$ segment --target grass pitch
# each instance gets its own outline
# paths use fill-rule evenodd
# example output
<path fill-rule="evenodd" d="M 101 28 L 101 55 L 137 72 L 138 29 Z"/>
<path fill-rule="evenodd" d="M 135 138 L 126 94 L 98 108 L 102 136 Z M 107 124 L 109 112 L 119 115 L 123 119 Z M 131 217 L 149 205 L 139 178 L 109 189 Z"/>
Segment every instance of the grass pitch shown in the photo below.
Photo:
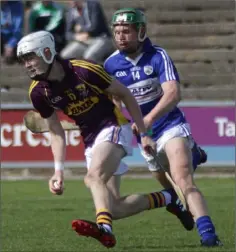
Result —
<path fill-rule="evenodd" d="M 48 190 L 47 181 L 1 181 L 1 219 L 2 225 L 1 234 L 0 251 L 18 252 L 23 251 L 37 252 L 74 251 L 88 252 L 99 251 L 108 251 L 100 243 L 95 240 L 89 238 L 79 237 L 71 228 L 71 219 L 81 218 L 95 220 L 94 208 L 89 191 L 87 190 L 82 181 L 66 181 L 66 189 L 63 196 L 54 196 L 50 194 Z M 166 211 L 165 208 L 146 211 L 138 215 L 118 221 L 114 221 L 114 230 L 117 240 L 117 244 L 115 248 L 110 250 L 116 252 L 156 252 L 189 251 L 193 252 L 210 251 L 235 251 L 235 238 L 234 234 L 235 226 L 235 180 L 226 178 L 216 179 L 208 178 L 210 179 L 197 179 L 197 183 L 202 190 L 207 200 L 211 215 L 214 221 L 219 236 L 224 244 L 224 247 L 208 249 L 200 247 L 197 231 L 185 231 L 177 219 Z M 159 185 L 152 179 L 124 179 L 122 183 L 122 193 L 126 194 L 134 192 L 152 192 L 160 189 Z"/>

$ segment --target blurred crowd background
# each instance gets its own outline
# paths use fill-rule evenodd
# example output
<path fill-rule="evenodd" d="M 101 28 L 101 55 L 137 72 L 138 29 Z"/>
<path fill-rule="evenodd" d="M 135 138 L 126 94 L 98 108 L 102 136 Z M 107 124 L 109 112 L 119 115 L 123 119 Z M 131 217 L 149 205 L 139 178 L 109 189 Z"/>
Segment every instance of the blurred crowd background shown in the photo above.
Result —
<path fill-rule="evenodd" d="M 99 1 L 95 0 L 67 1 L 25 1 L 1 1 L 1 103 L 29 103 L 28 90 L 30 81 L 18 64 L 16 58 L 16 46 L 21 37 L 28 33 L 40 30 L 46 30 L 51 32 L 55 38 L 57 50 L 61 57 L 66 58 L 92 59 L 101 64 L 115 49 L 110 28 L 110 22 L 113 12 L 120 8 L 132 7 L 142 9 L 148 18 L 148 34 L 154 43 L 165 48 L 174 61 L 181 77 L 181 86 L 183 93 L 183 99 L 188 100 L 235 100 L 235 67 L 234 63 L 235 25 L 234 15 L 235 9 L 235 1 L 231 0 L 153 0 L 138 1 L 116 0 L 107 0 Z"/>

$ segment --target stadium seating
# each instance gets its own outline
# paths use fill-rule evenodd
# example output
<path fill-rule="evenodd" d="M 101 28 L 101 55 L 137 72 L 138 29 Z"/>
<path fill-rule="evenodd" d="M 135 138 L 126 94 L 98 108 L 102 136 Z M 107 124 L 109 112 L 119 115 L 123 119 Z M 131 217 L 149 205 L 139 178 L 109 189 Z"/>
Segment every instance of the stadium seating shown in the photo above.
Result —
<path fill-rule="evenodd" d="M 128 7 L 136 7 L 141 9 L 146 13 L 148 20 L 148 34 L 153 42 L 165 48 L 174 61 L 181 77 L 181 86 L 183 93 L 183 99 L 192 100 L 235 100 L 234 84 L 235 72 L 234 58 L 235 31 L 234 14 L 235 2 L 231 0 L 212 0 L 208 1 L 204 0 L 149 0 L 141 1 L 135 0 L 131 1 L 115 0 L 102 0 L 103 7 L 109 21 L 113 12 L 119 8 Z M 27 102 L 28 98 L 26 90 L 29 84 L 28 78 L 24 76 L 18 65 L 10 66 L 6 66 L 2 65 L 1 74 L 1 84 L 13 87 L 12 91 L 2 93 L 2 101 L 9 102 L 20 100 Z M 14 89 L 18 96 L 11 94 Z M 20 93 L 18 89 L 22 90 Z"/>

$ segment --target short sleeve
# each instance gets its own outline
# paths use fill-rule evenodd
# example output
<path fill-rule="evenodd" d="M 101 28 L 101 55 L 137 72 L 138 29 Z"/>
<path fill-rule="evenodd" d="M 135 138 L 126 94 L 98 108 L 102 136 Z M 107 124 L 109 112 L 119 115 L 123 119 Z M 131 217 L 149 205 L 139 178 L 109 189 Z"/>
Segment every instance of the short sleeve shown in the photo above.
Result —
<path fill-rule="evenodd" d="M 112 78 L 105 70 L 103 67 L 97 64 L 92 63 L 88 61 L 78 61 L 78 63 L 72 63 L 73 66 L 78 66 L 80 67 L 76 70 L 80 78 L 86 83 L 90 85 L 97 86 L 99 89 L 104 90 L 108 88 L 110 86 L 113 79 Z"/>
<path fill-rule="evenodd" d="M 159 80 L 161 84 L 168 81 L 172 81 L 175 80 L 179 82 L 179 76 L 176 68 L 172 60 L 166 52 L 166 51 L 160 48 L 157 48 L 157 53 L 155 57 L 155 71 L 157 72 Z"/>
<path fill-rule="evenodd" d="M 41 117 L 46 118 L 50 117 L 53 113 L 54 112 L 54 108 L 49 105 L 45 97 L 40 91 L 36 88 L 32 90 L 29 95 L 32 103 L 35 109 L 40 113 Z"/>
<path fill-rule="evenodd" d="M 104 70 L 109 74 L 112 75 L 112 73 L 110 65 L 111 65 L 109 61 L 109 59 L 107 59 L 104 63 L 103 68 L 104 66 Z"/>

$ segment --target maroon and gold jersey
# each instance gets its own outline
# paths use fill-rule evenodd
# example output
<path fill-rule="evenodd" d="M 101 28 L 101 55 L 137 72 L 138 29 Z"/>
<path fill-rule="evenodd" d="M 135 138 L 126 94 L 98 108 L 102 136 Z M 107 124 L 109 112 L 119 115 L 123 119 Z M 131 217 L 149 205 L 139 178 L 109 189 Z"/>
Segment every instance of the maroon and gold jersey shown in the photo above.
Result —
<path fill-rule="evenodd" d="M 81 134 L 84 140 L 85 146 L 92 144 L 98 133 L 105 127 L 111 125 L 120 125 L 128 123 L 128 121 L 115 105 L 112 101 L 111 96 L 105 90 L 110 86 L 112 79 L 101 66 L 84 60 L 59 60 L 64 70 L 65 75 L 62 81 L 33 81 L 29 89 L 29 95 L 35 109 L 40 113 L 43 118 L 47 118 L 51 116 L 55 109 L 60 109 L 69 117 L 74 120 L 81 130 Z"/>

